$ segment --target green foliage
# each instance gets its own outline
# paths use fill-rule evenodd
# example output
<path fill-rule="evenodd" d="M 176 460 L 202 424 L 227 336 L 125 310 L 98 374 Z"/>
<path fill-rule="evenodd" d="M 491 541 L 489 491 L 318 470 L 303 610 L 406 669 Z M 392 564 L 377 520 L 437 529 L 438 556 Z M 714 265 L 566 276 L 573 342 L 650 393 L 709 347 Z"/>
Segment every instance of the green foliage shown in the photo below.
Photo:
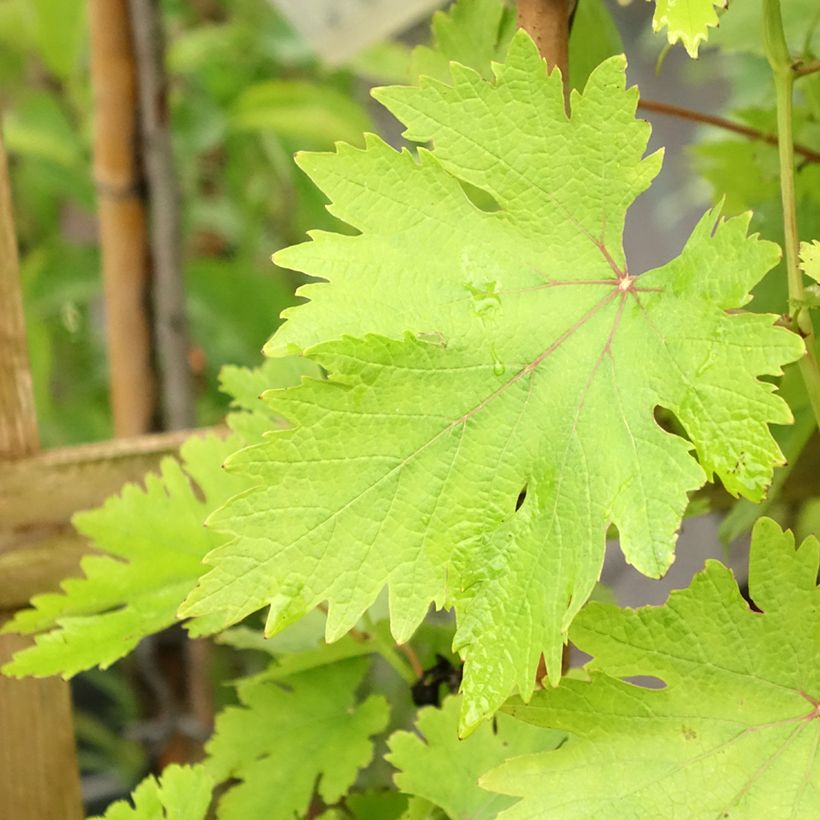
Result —
<path fill-rule="evenodd" d="M 720 26 L 711 36 L 709 42 L 719 47 L 726 52 L 746 52 L 763 56 L 765 52 L 763 37 L 763 2 L 733 2 L 720 20 Z M 820 13 L 814 0 L 782 0 L 779 4 L 782 10 L 784 28 L 789 47 L 795 56 L 817 54 L 820 50 Z"/>
<path fill-rule="evenodd" d="M 348 660 L 288 677 L 286 686 L 268 681 L 239 682 L 238 690 L 242 707 L 229 707 L 217 719 L 214 735 L 206 747 L 208 755 L 204 765 L 218 783 L 230 778 L 242 781 L 220 798 L 219 816 L 246 820 L 270 820 L 306 815 L 318 777 L 318 793 L 327 804 L 335 803 L 356 779 L 357 771 L 371 760 L 374 746 L 369 738 L 386 727 L 389 707 L 383 697 L 374 695 L 354 706 L 354 694 L 368 665 L 364 660 Z"/>
<path fill-rule="evenodd" d="M 566 120 L 559 76 L 548 77 L 529 37 L 518 34 L 492 84 L 472 71 L 454 64 L 452 87 L 423 78 L 417 87 L 380 89 L 376 96 L 408 126 L 407 138 L 434 144 L 417 162 L 370 137 L 365 152 L 341 146 L 335 155 L 301 155 L 299 163 L 331 198 L 331 212 L 361 232 L 355 237 L 316 232 L 312 242 L 278 253 L 277 261 L 329 281 L 300 289 L 311 301 L 287 312 L 288 321 L 266 346 L 269 352 L 305 351 L 331 378 L 270 396 L 270 406 L 295 426 L 228 460 L 228 469 L 263 477 L 263 486 L 234 500 L 211 517 L 210 524 L 235 536 L 207 559 L 215 565 L 181 609 L 187 615 L 211 616 L 226 626 L 271 603 L 267 632 L 276 632 L 324 600 L 329 600 L 328 639 L 337 639 L 353 626 L 385 584 L 390 588 L 392 632 L 399 643 L 408 640 L 432 603 L 455 607 L 460 623 L 455 643 L 465 660 L 463 728 L 493 713 L 515 687 L 528 698 L 541 652 L 556 683 L 566 629 L 597 582 L 607 527 L 614 522 L 627 560 L 647 575 L 660 577 L 672 560 L 675 537 L 690 492 L 716 473 L 729 490 L 759 501 L 781 456 L 764 423 L 790 421 L 788 409 L 756 375 L 774 374 L 801 354 L 801 341 L 763 316 L 725 314 L 748 301 L 748 292 L 777 259 L 776 247 L 746 237 L 747 217 L 724 222 L 711 212 L 700 221 L 680 258 L 635 280 L 627 274 L 620 245 L 625 210 L 658 171 L 659 155 L 642 160 L 649 129 L 634 117 L 636 95 L 625 89 L 623 60 L 607 60 L 591 75 L 583 95 L 573 94 L 573 119 Z M 651 413 L 658 404 L 676 413 L 692 444 L 660 430 Z M 487 213 L 470 204 L 459 183 L 466 182 L 494 198 L 499 210 Z M 708 274 L 720 259 L 721 278 Z M 701 466 L 688 453 L 694 444 Z"/>
<path fill-rule="evenodd" d="M 390 736 L 388 743 L 390 752 L 386 759 L 400 771 L 393 777 L 400 790 L 407 794 L 424 798 L 442 809 L 450 818 L 470 818 L 476 820 L 495 817 L 498 812 L 513 804 L 514 800 L 479 788 L 478 781 L 480 776 L 509 758 L 554 748 L 566 738 L 563 734 L 533 727 L 502 714 L 498 715 L 493 724 L 483 724 L 468 739 L 458 740 L 458 730 L 460 706 L 458 698 L 449 697 L 440 708 L 427 707 L 419 710 L 415 732 L 399 731 Z"/>
<path fill-rule="evenodd" d="M 133 807 L 127 801 L 118 801 L 109 806 L 104 815 L 96 820 L 205 820 L 210 803 L 213 784 L 206 770 L 201 766 L 182 766 L 174 764 L 167 767 L 159 778 L 148 776 L 134 791 L 131 797 Z"/>
<path fill-rule="evenodd" d="M 432 33 L 432 42 L 430 46 L 420 45 L 413 50 L 410 69 L 411 76 L 415 79 L 423 75 L 447 81 L 450 74 L 449 65 L 451 61 L 472 67 L 487 78 L 491 77 L 491 62 L 503 60 L 511 38 L 516 29 L 515 12 L 496 0 L 475 0 L 471 3 L 465 2 L 455 3 L 447 12 L 439 11 L 434 14 L 431 25 Z"/>
<path fill-rule="evenodd" d="M 34 596 L 31 609 L 20 611 L 2 630 L 37 634 L 35 645 L 17 654 L 3 669 L 6 675 L 72 675 L 96 665 L 105 668 L 131 651 L 142 638 L 176 623 L 176 610 L 203 571 L 202 557 L 224 540 L 217 533 L 201 526 L 205 517 L 228 498 L 254 484 L 253 478 L 233 475 L 219 469 L 228 454 L 256 439 L 261 430 L 281 421 L 261 411 L 262 403 L 254 400 L 263 385 L 297 383 L 302 372 L 312 372 L 309 366 L 283 358 L 253 372 L 237 368 L 227 369 L 226 380 L 249 412 L 236 413 L 227 420 L 234 431 L 225 438 L 212 434 L 191 437 L 181 448 L 180 460 L 168 457 L 161 462 L 160 475 L 147 475 L 145 489 L 130 484 L 99 509 L 75 515 L 74 525 L 104 553 L 85 556 L 81 565 L 85 578 L 64 580 L 61 592 Z M 187 624 L 193 635 L 209 630 L 207 621 Z"/>
<path fill-rule="evenodd" d="M 297 240 L 310 225 L 333 226 L 320 198 L 289 160 L 295 148 L 329 149 L 337 138 L 355 139 L 362 130 L 374 130 L 361 100 L 352 93 L 356 80 L 349 71 L 325 72 L 266 0 L 238 0 L 225 6 L 217 1 L 209 11 L 193 4 L 161 3 L 168 39 L 169 101 L 177 171 L 182 188 L 184 265 L 197 391 L 198 424 L 215 423 L 225 414 L 225 400 L 217 391 L 218 373 L 223 363 L 257 364 L 259 347 L 277 325 L 279 313 L 293 302 L 294 277 L 269 265 L 271 251 Z M 111 436 L 102 318 L 102 300 L 91 154 L 92 99 L 88 81 L 87 3 L 82 0 L 0 0 L 0 95 L 4 116 L 4 132 L 13 168 L 14 201 L 24 278 L 24 294 L 41 439 L 46 446 L 101 439 Z"/>
<path fill-rule="evenodd" d="M 810 243 L 807 242 L 801 243 L 800 250 L 801 268 L 806 275 L 820 283 L 820 241 L 816 240 Z"/>
<path fill-rule="evenodd" d="M 694 168 L 713 187 L 715 206 L 699 220 L 677 259 L 639 276 L 628 270 L 622 238 L 627 210 L 660 170 L 661 152 L 645 156 L 650 127 L 635 116 L 638 94 L 626 86 L 623 46 L 605 0 L 580 0 L 569 44 L 570 116 L 557 71 L 549 76 L 528 35 L 515 33 L 516 9 L 497 0 L 463 0 L 434 16 L 431 46 L 379 43 L 341 70 L 328 72 L 265 0 L 165 1 L 172 130 L 184 197 L 184 250 L 201 422 L 222 417 L 226 402 L 213 392 L 220 362 L 251 363 L 264 337 L 269 358 L 261 368 L 224 367 L 221 387 L 234 399 L 227 436 L 194 437 L 152 477 L 75 520 L 97 550 L 59 593 L 39 596 L 5 628 L 37 637 L 2 670 L 12 675 L 72 674 L 117 661 L 142 639 L 183 619 L 191 636 L 216 633 L 210 670 L 221 707 L 202 763 L 149 777 L 105 818 L 399 820 L 511 817 L 815 816 L 820 813 L 818 572 L 820 504 L 800 482 L 817 441 L 805 379 L 804 342 L 788 330 L 799 307 L 801 332 L 811 341 L 809 310 L 820 303 L 819 163 L 820 73 L 811 74 L 820 14 L 808 0 L 783 2 L 791 58 L 802 62 L 794 100 L 796 232 L 783 226 L 778 148 L 761 139 L 711 139 L 694 147 Z M 108 432 L 89 150 L 91 100 L 86 81 L 85 3 L 0 0 L 0 86 L 11 158 L 38 410 L 46 443 Z M 723 46 L 733 118 L 766 135 L 790 130 L 773 104 L 762 40 L 762 1 L 656 0 L 654 26 L 695 56 L 700 46 Z M 727 541 L 753 527 L 749 609 L 728 569 L 715 561 L 663 606 L 620 610 L 611 591 L 596 595 L 606 539 L 617 536 L 627 561 L 650 578 L 667 571 L 684 512 L 726 505 L 740 495 L 719 529 Z M 133 783 L 147 768 L 147 750 L 115 731 L 139 718 L 137 700 L 122 699 L 125 679 L 146 673 L 142 652 L 117 678 L 90 673 L 117 705 L 116 729 L 81 711 L 76 725 L 84 764 Z M 364 107 L 361 77 L 412 83 L 373 94 L 406 128 L 402 151 L 370 134 L 388 118 Z M 804 294 L 790 298 L 776 240 L 795 248 L 800 236 Z M 190 732 L 189 719 L 163 707 L 153 731 Z M 561 678 L 569 639 L 594 660 Z M 762 510 L 807 536 L 800 549 Z"/>
<path fill-rule="evenodd" d="M 718 26 L 719 19 L 716 9 L 728 6 L 728 0 L 655 0 L 655 11 L 653 21 L 653 27 L 656 32 L 666 29 L 669 43 L 674 45 L 678 40 L 682 43 L 691 57 L 697 57 L 699 45 L 707 40 L 709 29 Z"/>
<path fill-rule="evenodd" d="M 505 817 L 538 817 L 666 816 L 674 806 L 692 817 L 816 817 L 820 808 L 820 758 L 817 754 L 820 708 L 812 693 L 820 692 L 820 670 L 816 662 L 820 638 L 820 597 L 817 586 L 820 542 L 809 537 L 796 551 L 792 534 L 782 532 L 772 520 L 762 519 L 756 524 L 751 549 L 749 586 L 752 599 L 762 612 L 752 610 L 741 596 L 730 570 L 712 560 L 686 590 L 673 592 L 664 606 L 631 610 L 591 603 L 576 621 L 570 634 L 574 643 L 593 656 L 590 681 L 565 680 L 558 690 L 538 692 L 529 705 L 513 702 L 505 708 L 516 717 L 536 725 L 562 729 L 572 736 L 560 749 L 511 760 L 481 779 L 484 787 L 523 798 Z M 662 679 L 664 689 L 647 689 L 623 679 L 640 675 Z"/>

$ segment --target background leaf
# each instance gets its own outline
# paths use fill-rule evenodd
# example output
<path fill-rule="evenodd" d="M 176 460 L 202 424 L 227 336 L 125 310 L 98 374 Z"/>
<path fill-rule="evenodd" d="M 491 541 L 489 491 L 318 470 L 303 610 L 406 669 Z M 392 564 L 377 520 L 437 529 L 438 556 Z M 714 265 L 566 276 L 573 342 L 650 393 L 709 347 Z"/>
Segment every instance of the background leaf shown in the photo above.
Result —
<path fill-rule="evenodd" d="M 665 816 L 672 807 L 683 807 L 690 817 L 779 815 L 810 819 L 820 810 L 820 674 L 816 660 L 820 637 L 820 596 L 817 585 L 820 543 L 812 536 L 795 551 L 794 537 L 766 518 L 755 525 L 750 560 L 750 594 L 762 613 L 748 608 L 729 570 L 712 560 L 686 590 L 673 592 L 664 606 L 631 610 L 591 603 L 577 619 L 570 636 L 579 648 L 593 655 L 590 682 L 565 680 L 557 690 L 536 693 L 531 704 L 511 703 L 506 710 L 527 722 L 571 732 L 570 740 L 556 751 L 511 760 L 483 778 L 483 786 L 523 798 L 504 817 L 562 816 L 597 817 L 610 815 Z M 659 678 L 666 688 L 651 689 L 622 680 L 637 675 Z"/>

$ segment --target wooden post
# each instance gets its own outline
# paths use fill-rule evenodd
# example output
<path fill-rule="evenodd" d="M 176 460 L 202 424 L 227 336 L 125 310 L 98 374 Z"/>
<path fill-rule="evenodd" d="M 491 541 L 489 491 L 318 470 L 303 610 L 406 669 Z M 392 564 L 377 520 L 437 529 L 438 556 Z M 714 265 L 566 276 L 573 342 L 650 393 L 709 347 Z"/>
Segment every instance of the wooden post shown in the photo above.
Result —
<path fill-rule="evenodd" d="M 137 158 L 139 127 L 137 112 L 137 80 L 129 20 L 127 0 L 89 0 L 91 59 L 91 81 L 94 94 L 94 170 L 97 192 L 105 302 L 105 310 L 110 379 L 110 392 L 115 434 L 119 436 L 133 436 L 152 430 L 156 415 L 157 391 L 154 375 L 149 305 L 150 295 L 150 263 L 142 177 Z"/>
<path fill-rule="evenodd" d="M 0 676 L 0 817 L 18 820 L 74 820 L 83 816 L 68 683 L 59 678 L 13 680 Z M 17 251 L 5 149 L 0 134 L 0 460 L 18 459 L 32 454 L 39 446 L 31 376 L 28 360 Z M 0 665 L 29 643 L 29 639 L 14 635 L 0 635 Z"/>

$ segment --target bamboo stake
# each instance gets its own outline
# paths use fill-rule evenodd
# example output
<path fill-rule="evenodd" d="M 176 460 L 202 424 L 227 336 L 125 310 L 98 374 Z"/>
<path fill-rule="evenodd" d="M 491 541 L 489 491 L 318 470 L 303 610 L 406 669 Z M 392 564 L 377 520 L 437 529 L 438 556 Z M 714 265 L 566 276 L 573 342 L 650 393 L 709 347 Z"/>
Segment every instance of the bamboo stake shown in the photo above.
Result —
<path fill-rule="evenodd" d="M 18 820 L 40 820 L 54 818 L 73 820 L 83 815 L 68 684 L 59 678 L 16 680 L 0 677 L 0 817 Z M 17 459 L 37 451 L 39 442 L 28 357 L 17 251 L 5 149 L 0 135 L 0 459 Z M 31 639 L 4 634 L 0 639 L 0 666 Z"/>
<path fill-rule="evenodd" d="M 152 369 L 151 333 L 148 312 L 150 276 L 145 208 L 142 196 L 142 181 L 136 153 L 138 136 L 137 107 L 137 83 L 128 12 L 127 0 L 89 0 L 91 59 L 91 81 L 94 94 L 94 171 L 97 190 L 106 314 L 106 328 L 110 375 L 110 391 L 115 434 L 119 436 L 137 435 L 152 429 L 156 403 L 156 387 Z"/>

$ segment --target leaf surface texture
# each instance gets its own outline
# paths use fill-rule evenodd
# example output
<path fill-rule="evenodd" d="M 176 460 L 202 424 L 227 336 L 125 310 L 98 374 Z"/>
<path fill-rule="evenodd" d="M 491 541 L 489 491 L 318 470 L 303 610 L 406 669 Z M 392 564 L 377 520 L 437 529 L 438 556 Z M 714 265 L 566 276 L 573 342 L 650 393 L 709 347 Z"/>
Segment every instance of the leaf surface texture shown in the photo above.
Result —
<path fill-rule="evenodd" d="M 685 806 L 689 817 L 817 817 L 820 812 L 820 664 L 820 595 L 817 584 L 820 543 L 811 536 L 796 550 L 793 536 L 765 517 L 755 526 L 751 550 L 749 589 L 758 611 L 753 611 L 741 596 L 731 571 L 712 560 L 686 590 L 673 592 L 664 606 L 629 610 L 592 602 L 576 620 L 570 635 L 579 648 L 593 655 L 590 682 L 565 679 L 557 690 L 538 692 L 529 705 L 513 703 L 506 708 L 515 716 L 533 724 L 568 731 L 571 738 L 560 749 L 507 762 L 481 780 L 485 787 L 524 798 L 502 816 L 510 818 L 544 817 L 669 816 L 670 808 Z M 622 679 L 637 675 L 654 677 L 666 684 L 664 689 L 642 688 Z"/>
<path fill-rule="evenodd" d="M 209 520 L 234 538 L 207 558 L 214 566 L 181 608 L 185 615 L 211 616 L 224 627 L 269 604 L 268 633 L 275 633 L 322 601 L 328 601 L 327 639 L 343 636 L 387 584 L 393 635 L 406 642 L 432 604 L 455 607 L 459 624 L 455 645 L 465 658 L 463 729 L 492 713 L 515 688 L 529 697 L 541 652 L 556 682 L 565 632 L 598 580 L 608 526 L 616 525 L 627 561 L 654 578 L 668 568 L 688 494 L 716 474 L 732 493 L 760 500 L 781 457 L 767 424 L 790 422 L 789 409 L 758 376 L 775 374 L 802 353 L 802 342 L 765 315 L 738 312 L 753 285 L 779 260 L 777 246 L 747 235 L 747 216 L 723 221 L 714 210 L 702 217 L 678 259 L 638 277 L 629 272 L 620 246 L 626 209 L 658 173 L 660 154 L 643 157 L 650 127 L 635 117 L 636 90 L 625 88 L 625 62 L 617 56 L 602 63 L 572 100 L 572 119 L 566 118 L 560 78 L 548 75 L 531 39 L 519 31 L 491 80 L 454 63 L 450 84 L 422 78 L 418 86 L 380 89 L 375 96 L 407 125 L 407 138 L 433 147 L 397 152 L 372 135 L 363 151 L 340 145 L 336 153 L 300 155 L 299 163 L 331 200 L 330 211 L 359 232 L 354 236 L 315 232 L 310 242 L 279 252 L 276 262 L 326 280 L 301 288 L 310 301 L 287 312 L 288 320 L 268 344 L 270 354 L 304 351 L 330 378 L 267 394 L 270 408 L 293 425 L 229 459 L 228 469 L 260 478 L 265 484 L 232 500 Z M 663 431 L 652 415 L 659 405 L 676 414 L 690 441 Z"/>

